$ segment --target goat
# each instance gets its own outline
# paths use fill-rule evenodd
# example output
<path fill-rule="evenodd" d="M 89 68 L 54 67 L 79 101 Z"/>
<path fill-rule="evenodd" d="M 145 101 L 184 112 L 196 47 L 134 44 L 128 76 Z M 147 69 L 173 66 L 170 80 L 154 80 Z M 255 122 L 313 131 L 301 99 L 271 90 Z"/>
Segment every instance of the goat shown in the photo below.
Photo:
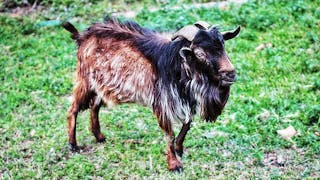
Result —
<path fill-rule="evenodd" d="M 186 26 L 178 31 L 171 40 L 162 37 L 159 33 L 140 26 L 136 23 L 131 21 L 120 22 L 117 18 L 108 18 L 102 23 L 96 23 L 80 34 L 76 28 L 69 22 L 63 23 L 63 27 L 71 33 L 71 38 L 75 40 L 78 46 L 77 57 L 77 78 L 73 94 L 74 98 L 68 112 L 68 119 L 69 148 L 74 151 L 78 150 L 76 139 L 76 119 L 79 111 L 90 108 L 90 123 L 92 132 L 98 142 L 105 142 L 105 136 L 101 133 L 98 115 L 101 106 L 133 102 L 152 108 L 160 127 L 165 132 L 168 148 L 167 161 L 169 170 L 182 172 L 183 168 L 177 157 L 183 155 L 183 142 L 191 124 L 193 116 L 197 113 L 204 119 L 208 121 L 215 121 L 222 111 L 229 97 L 230 85 L 234 83 L 236 75 L 234 67 L 231 63 L 225 51 L 224 42 L 237 36 L 240 31 L 240 27 L 233 31 L 221 33 L 217 27 L 212 27 L 207 23 L 202 21 Z M 182 127 L 180 132 L 176 138 L 172 126 L 174 121 L 181 123 Z"/>

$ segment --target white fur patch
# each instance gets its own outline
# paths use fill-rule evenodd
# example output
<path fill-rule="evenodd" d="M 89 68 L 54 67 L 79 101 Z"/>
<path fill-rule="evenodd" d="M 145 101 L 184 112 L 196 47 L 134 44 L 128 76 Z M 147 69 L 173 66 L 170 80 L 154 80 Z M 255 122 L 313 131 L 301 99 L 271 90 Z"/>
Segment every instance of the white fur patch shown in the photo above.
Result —
<path fill-rule="evenodd" d="M 169 119 L 172 123 L 177 122 L 185 124 L 192 120 L 192 116 L 191 109 L 189 103 L 180 98 L 180 94 L 177 92 L 177 88 L 172 85 L 169 86 L 169 89 L 167 89 L 160 83 L 161 88 L 160 103 L 159 103 L 161 107 L 162 111 L 162 113 L 165 113 L 165 117 Z"/>

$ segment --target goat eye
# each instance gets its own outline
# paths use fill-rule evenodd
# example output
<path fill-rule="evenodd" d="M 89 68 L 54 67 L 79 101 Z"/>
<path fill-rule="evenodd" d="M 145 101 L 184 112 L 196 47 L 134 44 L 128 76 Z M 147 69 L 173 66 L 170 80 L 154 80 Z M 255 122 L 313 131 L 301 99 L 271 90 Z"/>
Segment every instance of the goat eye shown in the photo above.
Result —
<path fill-rule="evenodd" d="M 197 57 L 201 59 L 204 59 L 206 56 L 205 52 L 202 50 L 196 49 L 194 52 Z"/>

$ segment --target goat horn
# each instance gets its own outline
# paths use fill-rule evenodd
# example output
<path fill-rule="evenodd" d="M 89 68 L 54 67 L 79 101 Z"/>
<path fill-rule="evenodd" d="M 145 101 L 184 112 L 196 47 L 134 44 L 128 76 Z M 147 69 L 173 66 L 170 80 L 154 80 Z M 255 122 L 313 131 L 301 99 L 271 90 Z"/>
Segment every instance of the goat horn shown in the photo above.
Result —
<path fill-rule="evenodd" d="M 200 29 L 206 29 L 204 30 L 209 29 L 210 25 L 210 24 L 204 21 L 197 21 L 194 25 Z"/>
<path fill-rule="evenodd" d="M 221 33 L 223 36 L 224 40 L 228 40 L 233 38 L 239 34 L 241 28 L 239 25 L 235 30 L 231 31 L 225 31 Z"/>
<path fill-rule="evenodd" d="M 207 30 L 210 26 L 210 24 L 204 21 L 198 21 L 193 25 L 188 25 L 182 28 L 177 32 L 173 35 L 172 40 L 176 39 L 177 37 L 181 36 L 185 38 L 190 41 L 193 41 L 194 38 L 197 33 L 200 29 Z"/>
<path fill-rule="evenodd" d="M 199 28 L 194 25 L 188 25 L 182 28 L 173 35 L 172 40 L 175 40 L 177 37 L 181 36 L 185 38 L 189 41 L 192 41 L 199 30 Z"/>

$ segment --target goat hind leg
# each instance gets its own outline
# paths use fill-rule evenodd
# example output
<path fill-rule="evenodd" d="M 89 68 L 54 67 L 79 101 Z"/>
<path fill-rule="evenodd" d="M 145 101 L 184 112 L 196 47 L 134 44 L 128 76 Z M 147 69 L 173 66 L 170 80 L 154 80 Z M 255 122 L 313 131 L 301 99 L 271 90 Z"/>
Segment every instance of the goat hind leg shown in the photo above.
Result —
<path fill-rule="evenodd" d="M 69 143 L 68 148 L 69 146 L 69 150 L 74 151 L 78 151 L 79 149 L 77 145 L 76 136 L 76 123 L 77 115 L 79 110 L 79 106 L 77 102 L 75 101 L 74 100 L 69 109 L 67 120 L 68 122 L 68 127 Z"/>
<path fill-rule="evenodd" d="M 101 99 L 98 98 L 100 97 L 95 96 L 95 97 L 91 99 L 90 114 L 90 121 L 91 131 L 95 137 L 97 141 L 98 142 L 100 143 L 105 142 L 105 136 L 101 133 L 99 119 L 99 112 L 101 105 Z"/>
<path fill-rule="evenodd" d="M 73 102 L 72 102 L 68 112 L 68 116 L 67 118 L 68 124 L 69 144 L 69 149 L 72 151 L 78 151 L 79 149 L 78 145 L 77 147 L 76 134 L 76 124 L 77 116 L 79 111 L 85 109 L 89 107 L 89 103 L 88 101 L 90 98 L 90 94 L 87 90 L 85 85 L 80 83 L 75 87 L 74 92 L 74 97 Z"/>

